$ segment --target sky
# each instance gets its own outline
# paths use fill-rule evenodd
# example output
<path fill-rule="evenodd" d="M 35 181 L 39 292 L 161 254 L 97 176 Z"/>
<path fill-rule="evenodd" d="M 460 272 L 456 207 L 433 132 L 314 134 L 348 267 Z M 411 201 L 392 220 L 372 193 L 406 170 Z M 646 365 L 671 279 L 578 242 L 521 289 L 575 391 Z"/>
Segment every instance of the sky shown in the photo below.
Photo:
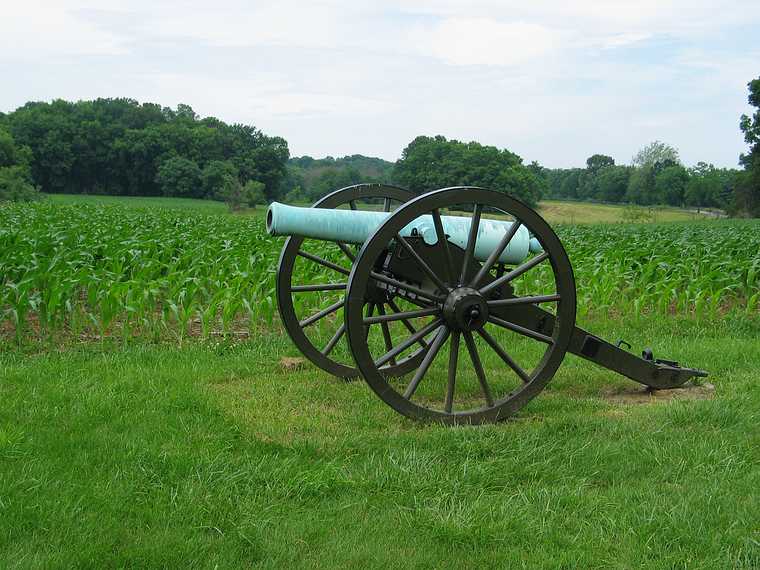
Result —
<path fill-rule="evenodd" d="M 9 112 L 29 101 L 93 99 L 99 97 L 126 97 L 171 107 L 188 103 L 199 115 L 254 125 L 265 133 L 286 138 L 292 156 L 338 156 L 361 154 L 395 160 L 417 135 L 438 135 L 507 148 L 529 162 L 535 160 L 548 167 L 584 166 L 586 158 L 595 153 L 608 154 L 624 165 L 641 146 L 658 139 L 676 147 L 687 166 L 702 161 L 732 168 L 746 147 L 738 126 L 740 114 L 749 112 L 746 83 L 760 75 L 760 1 L 648 0 L 576 0 L 572 1 L 442 0 L 209 1 L 1 0 L 0 23 L 0 111 Z"/>

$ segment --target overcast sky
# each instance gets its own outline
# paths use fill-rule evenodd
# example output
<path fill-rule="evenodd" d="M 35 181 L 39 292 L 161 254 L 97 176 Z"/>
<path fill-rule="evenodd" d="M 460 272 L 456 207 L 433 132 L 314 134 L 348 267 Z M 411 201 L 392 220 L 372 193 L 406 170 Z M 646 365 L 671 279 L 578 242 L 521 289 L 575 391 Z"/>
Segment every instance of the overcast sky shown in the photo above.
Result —
<path fill-rule="evenodd" d="M 738 127 L 739 115 L 748 112 L 746 83 L 760 75 L 760 1 L 642 0 L 513 1 L 329 0 L 321 2 L 187 1 L 135 0 L 127 2 L 76 0 L 3 0 L 0 9 L 0 110 L 8 112 L 30 100 L 129 97 L 173 107 L 186 102 L 201 115 L 255 125 L 266 133 L 287 138 L 292 156 L 364 154 L 394 160 L 415 136 L 436 134 L 508 148 L 523 157 L 553 167 L 579 166 L 593 153 L 611 154 L 618 163 L 628 163 L 637 148 L 657 138 L 675 146 L 688 166 L 700 160 L 733 167 L 745 147 Z"/>

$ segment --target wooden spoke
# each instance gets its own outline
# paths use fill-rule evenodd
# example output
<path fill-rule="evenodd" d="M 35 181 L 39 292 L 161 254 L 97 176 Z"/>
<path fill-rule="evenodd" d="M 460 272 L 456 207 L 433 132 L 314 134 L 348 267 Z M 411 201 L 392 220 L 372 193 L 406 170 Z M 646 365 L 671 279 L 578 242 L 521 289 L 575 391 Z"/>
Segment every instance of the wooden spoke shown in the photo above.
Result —
<path fill-rule="evenodd" d="M 481 329 L 477 331 L 480 335 L 502 359 L 518 376 L 524 383 L 528 383 L 532 380 L 529 375 L 508 355 L 491 335 L 484 329 Z"/>
<path fill-rule="evenodd" d="M 381 321 L 381 328 L 385 346 L 386 351 L 389 351 L 393 349 L 393 345 L 391 336 L 389 328 L 387 321 Z M 378 304 L 376 307 L 380 317 L 386 316 L 384 308 L 382 304 Z M 394 357 L 389 361 L 391 365 L 397 365 Z"/>
<path fill-rule="evenodd" d="M 459 284 L 461 285 L 465 283 L 466 277 L 473 259 L 474 251 L 476 243 L 483 206 L 480 204 L 476 204 L 474 210 L 471 222 L 462 268 L 459 280 Z"/>
<path fill-rule="evenodd" d="M 347 247 L 347 245 L 341 242 L 335 242 L 341 250 L 346 256 L 352 264 L 355 260 L 355 256 L 353 252 Z"/>
<path fill-rule="evenodd" d="M 433 321 L 413 334 L 401 343 L 375 361 L 375 366 L 380 367 L 391 359 L 398 355 L 408 348 L 416 343 L 421 339 L 441 325 L 442 321 L 438 318 Z"/>
<path fill-rule="evenodd" d="M 501 256 L 511 240 L 517 232 L 522 223 L 518 221 L 514 221 L 497 246 L 491 253 L 469 285 L 471 288 L 476 288 L 481 281 Z"/>
<path fill-rule="evenodd" d="M 416 330 L 412 324 L 405 318 L 401 318 L 403 324 L 411 334 L 415 334 Z M 387 301 L 387 303 L 392 310 L 397 314 L 402 312 L 392 299 Z M 418 342 L 423 348 L 427 348 L 427 343 L 421 338 Z"/>
<path fill-rule="evenodd" d="M 407 399 L 411 398 L 439 351 L 449 334 L 448 328 L 444 326 L 440 328 L 438 333 L 431 344 L 429 349 L 411 381 L 403 395 Z"/>
<path fill-rule="evenodd" d="M 450 346 L 450 350 L 448 370 L 447 393 L 446 391 L 445 405 L 444 405 L 446 413 L 452 413 L 457 370 L 458 356 L 460 340 L 460 335 L 459 331 L 455 331 L 452 335 Z"/>
<path fill-rule="evenodd" d="M 304 292 L 323 291 L 344 290 L 348 284 L 345 283 L 330 283 L 326 284 L 319 284 L 301 285 L 291 286 L 291 292 Z"/>
<path fill-rule="evenodd" d="M 371 210 L 386 220 L 361 247 L 348 278 L 329 272 L 329 278 L 304 279 L 302 283 L 347 281 L 345 307 L 345 340 L 358 372 L 381 400 L 409 419 L 452 425 L 475 424 L 500 421 L 516 413 L 543 389 L 556 372 L 570 346 L 577 349 L 577 331 L 574 327 L 576 299 L 572 268 L 560 239 L 540 215 L 517 199 L 503 193 L 461 185 L 429 192 L 403 203 L 391 194 L 393 214 L 381 214 L 384 196 L 371 200 Z M 332 317 L 319 329 L 328 331 L 320 343 L 324 344 L 342 321 Z M 327 254 L 313 248 L 314 252 L 347 267 L 343 254 Z M 529 252 L 527 238 L 533 235 L 541 246 L 540 251 Z M 364 308 L 370 300 L 383 305 L 368 316 Z M 367 202 L 361 195 L 351 195 L 363 208 Z M 488 247 L 482 242 L 487 229 L 490 233 Z M 419 240 L 420 231 L 428 242 L 427 248 Z M 453 241 L 453 219 L 459 236 Z M 325 269 L 316 267 L 318 274 L 328 274 Z M 332 298 L 312 311 L 334 302 Z M 341 345 L 332 355 L 344 353 Z M 419 230 L 413 236 L 408 229 L 415 227 Z M 458 211 L 460 218 L 448 218 Z"/>
<path fill-rule="evenodd" d="M 402 299 L 407 302 L 411 304 L 415 305 L 421 308 L 430 308 L 438 305 L 434 305 L 435 302 L 427 299 L 423 299 L 419 297 L 412 298 L 403 294 L 399 294 L 396 298 Z"/>
<path fill-rule="evenodd" d="M 436 233 L 439 244 L 438 245 L 443 248 L 444 254 L 445 273 L 447 276 L 448 283 L 455 284 L 456 282 L 456 277 L 450 250 L 449 243 L 444 231 L 440 214 L 439 209 L 434 209 L 432 212 L 433 219 Z M 442 290 L 446 291 L 447 287 Z"/>
<path fill-rule="evenodd" d="M 432 292 L 426 291 L 417 287 L 397 280 L 378 273 L 373 270 L 370 274 L 371 278 L 384 283 L 388 285 L 392 285 L 398 289 L 408 291 L 429 300 L 442 302 L 443 297 Z"/>
<path fill-rule="evenodd" d="M 397 234 L 396 237 L 397 242 L 413 257 L 419 266 L 438 287 L 443 293 L 448 292 L 449 288 L 420 256 L 408 242 L 402 236 Z"/>
<path fill-rule="evenodd" d="M 480 293 L 484 295 L 495 288 L 514 279 L 515 278 L 531 269 L 549 257 L 548 252 L 543 252 L 524 263 L 513 270 L 507 273 L 480 289 Z"/>
<path fill-rule="evenodd" d="M 536 304 L 548 302 L 561 301 L 560 295 L 556 294 L 546 295 L 509 298 L 505 299 L 491 300 L 487 301 L 487 306 L 492 307 L 527 304 Z"/>
<path fill-rule="evenodd" d="M 432 307 L 413 311 L 402 311 L 386 314 L 381 312 L 381 315 L 372 317 L 364 318 L 364 323 L 368 324 L 385 323 L 393 321 L 404 320 L 420 317 L 438 314 L 441 311 L 436 307 Z M 395 311 L 392 305 L 391 308 Z M 411 332 L 415 332 L 413 329 Z"/>
<path fill-rule="evenodd" d="M 352 332 L 349 324 L 344 322 L 343 313 L 347 305 L 319 320 L 321 310 L 341 298 L 348 292 L 350 274 L 358 260 L 361 246 L 338 238 L 326 246 L 316 247 L 311 238 L 295 235 L 286 241 L 279 259 L 276 283 L 276 296 L 283 327 L 300 351 L 318 367 L 335 376 L 346 378 L 356 377 L 359 373 L 352 351 L 348 350 L 347 339 Z M 315 203 L 314 208 L 325 208 L 325 212 L 336 210 L 358 215 L 361 210 L 390 211 L 382 216 L 388 217 L 395 208 L 414 197 L 414 193 L 384 184 L 360 184 L 346 187 L 331 193 Z M 425 355 L 420 342 L 404 353 L 404 359 L 397 357 L 397 366 L 386 365 L 383 373 L 401 376 L 414 371 Z M 362 342 L 365 329 L 362 322 L 370 295 L 356 303 L 359 328 L 355 334 L 356 342 Z M 398 342 L 411 334 L 402 326 L 388 323 L 393 342 Z M 418 328 L 435 317 L 431 316 L 410 321 Z M 377 353 L 381 354 L 385 351 L 378 331 Z M 396 300 L 406 310 L 421 308 Z M 371 281 L 370 287 L 386 285 Z M 386 304 L 386 313 L 392 313 Z"/>
<path fill-rule="evenodd" d="M 554 340 L 550 337 L 513 323 L 504 320 L 493 316 L 489 316 L 488 321 L 499 326 L 536 340 L 549 344 L 553 344 Z"/>
<path fill-rule="evenodd" d="M 345 324 L 341 324 L 341 325 L 333 336 L 322 350 L 321 352 L 324 356 L 328 356 L 332 351 L 344 334 L 345 332 Z"/>
<path fill-rule="evenodd" d="M 366 317 L 367 318 L 371 317 L 373 313 L 375 307 L 374 303 L 371 302 L 367 304 Z M 364 328 L 365 339 L 368 338 L 369 333 L 371 328 L 367 325 L 365 325 Z"/>
<path fill-rule="evenodd" d="M 324 259 L 318 256 L 305 251 L 299 250 L 298 255 L 333 270 L 346 275 L 350 274 L 349 270 L 334 263 L 330 261 Z"/>
<path fill-rule="evenodd" d="M 344 304 L 344 300 L 342 298 L 341 300 L 326 308 L 303 320 L 299 322 L 300 327 L 304 328 L 314 323 L 328 315 L 338 310 Z"/>
<path fill-rule="evenodd" d="M 465 331 L 463 334 L 473 366 L 481 386 L 482 391 L 487 404 L 489 407 L 493 407 L 494 403 L 490 388 L 487 381 L 477 350 L 473 336 L 470 331 Z"/>

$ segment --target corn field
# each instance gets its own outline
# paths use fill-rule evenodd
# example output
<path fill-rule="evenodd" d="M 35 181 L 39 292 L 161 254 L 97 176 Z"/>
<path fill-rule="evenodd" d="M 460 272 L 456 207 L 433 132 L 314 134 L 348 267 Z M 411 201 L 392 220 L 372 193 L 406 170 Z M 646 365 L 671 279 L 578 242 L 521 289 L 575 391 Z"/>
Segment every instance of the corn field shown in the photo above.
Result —
<path fill-rule="evenodd" d="M 0 204 L 0 336 L 18 339 L 65 335 L 103 337 L 108 336 L 178 338 L 243 331 L 247 333 L 277 325 L 274 280 L 282 240 L 267 237 L 261 217 L 237 217 L 158 209 L 136 210 L 118 206 L 34 204 Z M 714 317 L 729 311 L 757 315 L 760 293 L 760 221 L 708 221 L 682 224 L 561 226 L 557 229 L 573 263 L 577 283 L 579 313 L 626 314 L 649 312 Z M 347 263 L 345 259 L 325 244 L 324 257 Z M 302 302 L 320 303 L 318 296 Z"/>

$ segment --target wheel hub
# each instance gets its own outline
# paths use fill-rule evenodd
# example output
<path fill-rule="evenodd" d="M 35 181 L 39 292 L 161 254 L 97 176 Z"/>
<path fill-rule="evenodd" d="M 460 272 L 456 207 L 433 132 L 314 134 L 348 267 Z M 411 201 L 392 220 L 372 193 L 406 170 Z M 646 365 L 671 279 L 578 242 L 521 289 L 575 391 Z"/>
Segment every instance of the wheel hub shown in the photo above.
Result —
<path fill-rule="evenodd" d="M 461 287 L 451 291 L 444 302 L 443 311 L 443 315 L 449 326 L 457 330 L 464 331 L 470 331 L 482 328 L 488 318 L 488 307 L 485 299 L 477 290 L 466 287 Z"/>

